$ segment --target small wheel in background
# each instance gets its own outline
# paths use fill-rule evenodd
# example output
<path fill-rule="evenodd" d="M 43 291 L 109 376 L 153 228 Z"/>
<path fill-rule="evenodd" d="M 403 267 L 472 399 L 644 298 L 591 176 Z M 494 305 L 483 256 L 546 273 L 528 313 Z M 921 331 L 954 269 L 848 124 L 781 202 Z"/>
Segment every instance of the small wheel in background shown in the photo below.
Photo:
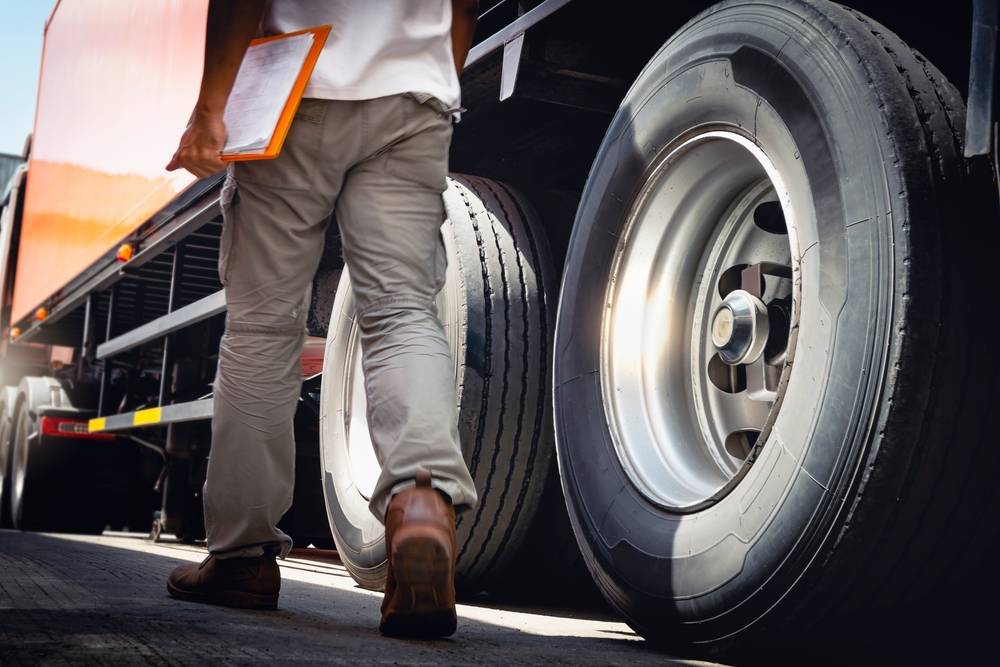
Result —
<path fill-rule="evenodd" d="M 13 414 L 17 397 L 17 390 L 13 387 L 3 387 L 0 391 L 0 528 L 8 528 L 12 526 L 11 513 L 13 436 L 12 438 L 12 426 Z"/>

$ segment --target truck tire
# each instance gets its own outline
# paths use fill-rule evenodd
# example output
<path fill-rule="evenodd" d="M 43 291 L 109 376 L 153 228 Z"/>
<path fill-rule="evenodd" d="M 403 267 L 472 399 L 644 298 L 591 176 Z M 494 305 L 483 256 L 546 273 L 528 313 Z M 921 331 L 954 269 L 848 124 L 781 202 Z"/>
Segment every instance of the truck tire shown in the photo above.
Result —
<path fill-rule="evenodd" d="M 12 479 L 11 512 L 13 526 L 19 530 L 68 532 L 100 534 L 107 524 L 109 494 L 102 473 L 114 461 L 113 452 L 91 442 L 42 435 L 39 426 L 39 410 L 53 405 L 72 409 L 68 398 L 57 380 L 53 378 L 28 377 L 23 379 L 19 387 L 12 425 Z"/>
<path fill-rule="evenodd" d="M 860 14 L 824 0 L 733 0 L 705 10 L 670 39 L 640 74 L 612 122 L 587 180 L 568 251 L 555 341 L 554 394 L 558 462 L 572 522 L 589 568 L 607 599 L 648 639 L 715 655 L 760 645 L 776 651 L 814 630 L 844 638 L 838 618 L 884 631 L 906 606 L 928 612 L 927 602 L 969 587 L 964 578 L 991 580 L 976 568 L 996 542 L 998 493 L 994 478 L 1000 452 L 987 421 L 997 409 L 998 351 L 980 317 L 991 296 L 999 223 L 989 169 L 962 157 L 963 102 L 937 69 L 885 28 Z"/>
<path fill-rule="evenodd" d="M 16 403 L 17 391 L 15 387 L 2 387 L 0 391 L 0 528 L 8 528 L 12 526 L 10 508 L 12 485 L 12 427 L 13 411 Z"/>
<path fill-rule="evenodd" d="M 553 287 L 552 263 L 545 237 L 528 204 L 506 186 L 483 178 L 455 175 L 444 196 L 447 219 L 442 234 L 448 258 L 447 281 L 437 301 L 456 363 L 456 380 L 460 402 L 459 430 L 464 454 L 479 493 L 479 506 L 461 515 L 458 521 L 457 586 L 464 592 L 482 591 L 516 553 L 535 512 L 553 457 L 549 403 L 550 366 L 548 356 L 554 314 L 545 292 Z M 361 586 L 378 590 L 384 585 L 385 565 L 384 527 L 368 510 L 368 496 L 380 471 L 368 435 L 360 357 L 349 278 L 346 269 L 339 287 L 329 329 L 321 396 L 321 449 L 327 509 L 337 549 L 344 564 Z"/>
<path fill-rule="evenodd" d="M 557 468 L 553 465 L 541 497 L 536 514 L 527 532 L 522 546 L 489 590 L 491 601 L 523 605 L 550 606 L 554 604 L 565 608 L 606 609 L 606 605 L 584 562 L 568 519 Z"/>

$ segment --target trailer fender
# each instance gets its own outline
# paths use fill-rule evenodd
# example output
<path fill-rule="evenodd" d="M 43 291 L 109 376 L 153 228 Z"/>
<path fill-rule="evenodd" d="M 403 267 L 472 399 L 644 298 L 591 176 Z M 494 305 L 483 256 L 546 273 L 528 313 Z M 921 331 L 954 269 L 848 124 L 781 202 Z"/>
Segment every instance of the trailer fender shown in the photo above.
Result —
<path fill-rule="evenodd" d="M 71 401 L 59 381 L 52 377 L 26 377 L 21 380 L 18 390 L 19 396 L 18 405 L 25 405 L 32 417 L 37 417 L 44 408 L 53 408 L 63 410 L 74 410 Z"/>

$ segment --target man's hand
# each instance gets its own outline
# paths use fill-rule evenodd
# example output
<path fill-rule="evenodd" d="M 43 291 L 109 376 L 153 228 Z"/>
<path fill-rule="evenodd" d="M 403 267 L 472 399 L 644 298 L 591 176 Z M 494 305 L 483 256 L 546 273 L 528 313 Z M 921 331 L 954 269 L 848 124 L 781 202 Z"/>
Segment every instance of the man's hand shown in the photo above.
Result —
<path fill-rule="evenodd" d="M 224 170 L 226 165 L 222 160 L 220 155 L 226 139 L 226 130 L 221 114 L 217 113 L 200 112 L 196 110 L 193 114 L 185 131 L 181 138 L 179 147 L 165 168 L 169 171 L 183 168 L 200 178 L 214 174 Z"/>
<path fill-rule="evenodd" d="M 198 99 L 187 127 L 180 140 L 179 147 L 166 167 L 168 171 L 184 168 L 196 176 L 203 177 L 222 171 L 225 167 L 220 155 L 228 135 L 223 120 L 223 112 L 242 60 L 251 39 L 258 31 L 265 7 L 265 0 L 210 0 L 207 13 L 204 64 Z"/>

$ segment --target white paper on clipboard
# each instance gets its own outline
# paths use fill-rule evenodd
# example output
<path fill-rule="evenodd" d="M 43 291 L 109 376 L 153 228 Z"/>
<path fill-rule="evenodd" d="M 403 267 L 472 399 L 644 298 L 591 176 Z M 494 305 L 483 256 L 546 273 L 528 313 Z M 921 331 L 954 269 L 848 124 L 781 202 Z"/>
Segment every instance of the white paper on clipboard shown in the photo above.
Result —
<path fill-rule="evenodd" d="M 242 62 L 224 112 L 224 120 L 227 130 L 227 141 L 221 153 L 233 155 L 260 152 L 267 148 L 276 129 L 280 117 L 315 38 L 314 34 L 306 33 L 286 38 L 269 41 L 254 45 L 248 48 Z"/>

